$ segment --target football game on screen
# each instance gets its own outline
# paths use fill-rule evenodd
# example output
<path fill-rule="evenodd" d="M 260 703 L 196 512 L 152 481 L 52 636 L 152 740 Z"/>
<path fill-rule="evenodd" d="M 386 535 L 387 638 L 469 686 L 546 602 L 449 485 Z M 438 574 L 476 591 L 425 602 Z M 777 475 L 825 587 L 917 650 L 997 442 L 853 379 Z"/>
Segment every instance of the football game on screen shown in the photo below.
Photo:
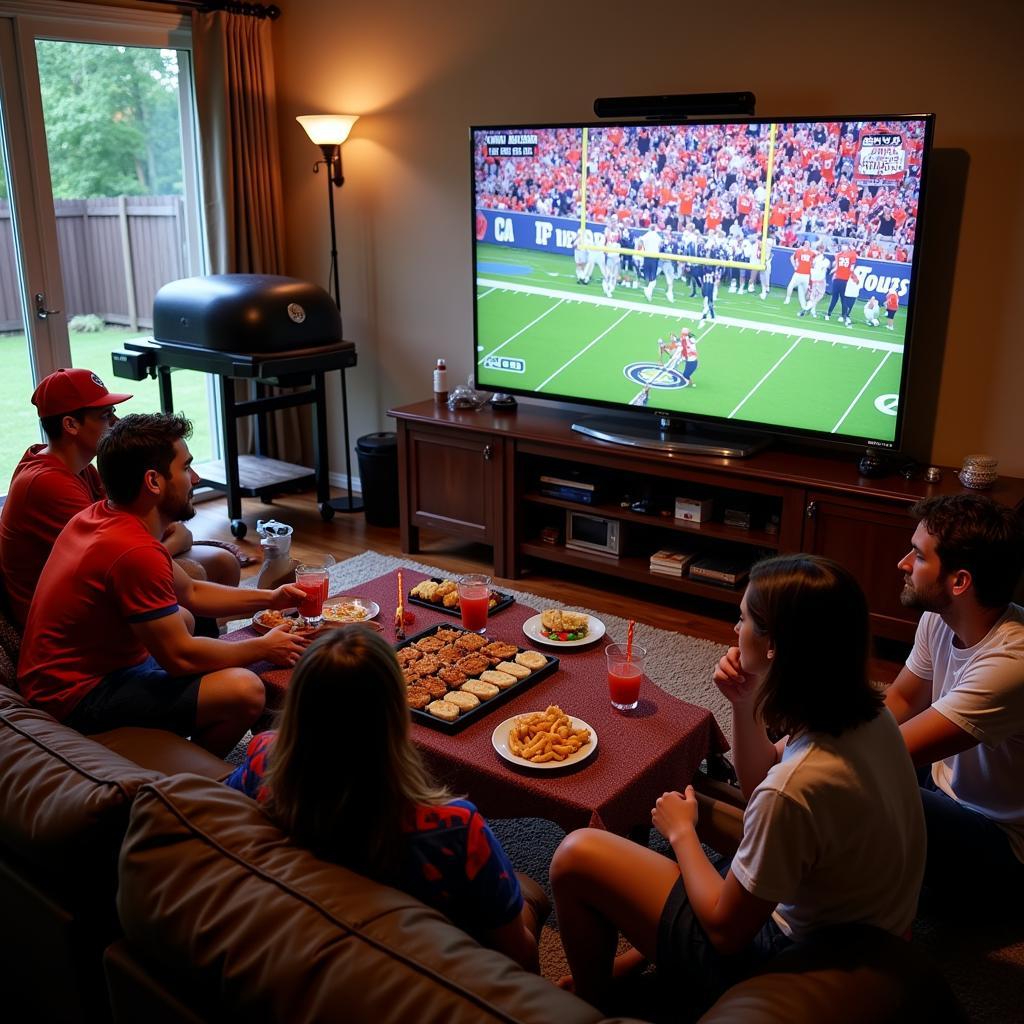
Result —
<path fill-rule="evenodd" d="M 481 387 L 721 418 L 890 445 L 896 431 L 927 121 L 923 119 L 660 125 L 647 124 L 473 129 L 478 382 Z"/>

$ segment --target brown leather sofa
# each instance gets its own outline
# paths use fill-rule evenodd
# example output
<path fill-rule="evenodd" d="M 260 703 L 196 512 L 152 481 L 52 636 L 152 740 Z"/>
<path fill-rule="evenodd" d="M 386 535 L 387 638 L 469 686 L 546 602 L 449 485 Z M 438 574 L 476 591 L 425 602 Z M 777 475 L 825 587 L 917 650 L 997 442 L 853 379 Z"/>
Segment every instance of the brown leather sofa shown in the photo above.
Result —
<path fill-rule="evenodd" d="M 188 770 L 223 779 L 231 766 L 179 737 L 151 729 L 119 729 L 90 739 L 64 726 L 42 711 L 27 705 L 19 694 L 0 684 L 0 901 L 5 921 L 0 931 L 0 990 L 5 1010 L 20 1008 L 6 1019 L 72 1022 L 102 1020 L 109 1015 L 101 962 L 102 951 L 119 932 L 114 903 L 117 859 L 132 802 L 139 787 L 167 773 Z"/>

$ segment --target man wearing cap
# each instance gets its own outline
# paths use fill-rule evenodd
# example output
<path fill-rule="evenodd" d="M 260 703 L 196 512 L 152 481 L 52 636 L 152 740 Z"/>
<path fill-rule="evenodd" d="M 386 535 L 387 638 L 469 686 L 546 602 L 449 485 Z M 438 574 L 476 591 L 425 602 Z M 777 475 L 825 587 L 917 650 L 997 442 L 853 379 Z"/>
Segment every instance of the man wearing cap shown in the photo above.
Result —
<path fill-rule="evenodd" d="M 0 572 L 11 612 L 19 626 L 24 626 L 35 587 L 58 534 L 72 517 L 106 494 L 93 462 L 100 438 L 118 420 L 113 408 L 133 396 L 109 392 L 99 376 L 85 368 L 59 369 L 42 380 L 32 396 L 48 443 L 31 445 L 16 468 L 0 518 Z M 190 575 L 229 585 L 238 585 L 239 573 L 236 557 L 218 549 L 200 557 L 191 547 L 191 533 L 177 522 L 162 542 Z M 207 624 L 206 631 L 215 634 L 216 623 Z M 198 570 L 188 563 L 199 562 Z"/>
<path fill-rule="evenodd" d="M 20 626 L 24 625 L 37 580 L 59 532 L 74 515 L 106 495 L 92 460 L 101 437 L 117 419 L 113 409 L 133 395 L 110 392 L 98 376 L 86 369 L 59 369 L 42 380 L 32 397 L 49 443 L 30 445 L 15 470 L 0 520 L 0 568 L 11 611 Z"/>

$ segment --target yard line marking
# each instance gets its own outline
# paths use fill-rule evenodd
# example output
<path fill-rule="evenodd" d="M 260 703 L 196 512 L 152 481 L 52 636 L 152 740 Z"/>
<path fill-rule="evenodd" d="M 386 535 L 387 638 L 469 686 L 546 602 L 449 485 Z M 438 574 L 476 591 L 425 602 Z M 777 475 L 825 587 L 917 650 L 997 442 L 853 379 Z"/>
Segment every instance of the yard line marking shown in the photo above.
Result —
<path fill-rule="evenodd" d="M 796 347 L 802 339 L 797 336 L 793 343 L 790 347 L 762 377 L 741 401 L 732 411 L 727 418 L 733 418 L 740 409 L 754 394 Z"/>
<path fill-rule="evenodd" d="M 836 433 L 858 402 L 866 390 L 885 364 L 891 354 L 887 352 L 873 372 L 853 400 L 843 415 L 832 429 L 831 433 Z"/>
<path fill-rule="evenodd" d="M 542 382 L 534 388 L 535 391 L 539 391 L 548 383 L 577 359 L 584 354 L 611 331 L 616 327 L 629 315 L 629 311 L 625 311 L 621 317 L 607 328 L 563 365 Z"/>
<path fill-rule="evenodd" d="M 564 298 L 559 300 L 556 304 L 550 307 L 532 321 L 526 325 L 487 354 L 484 358 L 491 356 L 518 337 L 556 309 L 566 300 Z"/>
<path fill-rule="evenodd" d="M 490 287 L 485 291 L 477 295 L 478 300 L 486 297 L 495 292 L 498 289 L 495 287 Z"/>
<path fill-rule="evenodd" d="M 568 297 L 566 292 L 523 283 L 478 277 L 477 284 L 494 287 L 502 290 L 562 299 L 570 297 L 582 303 L 609 308 L 624 309 L 669 317 L 679 320 L 699 320 L 701 311 L 630 300 L 573 294 Z M 802 330 L 801 336 L 835 343 L 840 342 L 858 348 L 898 354 L 904 354 L 905 346 L 900 343 L 869 339 L 840 337 L 829 331 Z M 715 321 L 727 326 L 748 327 L 776 335 L 791 336 L 792 324 L 781 323 L 777 326 L 765 321 L 718 314 Z"/>

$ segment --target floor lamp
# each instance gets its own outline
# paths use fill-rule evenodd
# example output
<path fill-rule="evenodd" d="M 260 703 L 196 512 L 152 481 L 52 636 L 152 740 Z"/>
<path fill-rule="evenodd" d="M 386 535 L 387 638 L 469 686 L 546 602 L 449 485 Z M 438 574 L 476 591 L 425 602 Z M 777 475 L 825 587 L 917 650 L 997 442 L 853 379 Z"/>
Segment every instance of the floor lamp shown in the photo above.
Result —
<path fill-rule="evenodd" d="M 319 146 L 324 158 L 314 163 L 314 173 L 318 173 L 322 164 L 326 170 L 331 246 L 330 283 L 339 313 L 339 323 L 341 311 L 336 229 L 334 203 L 334 190 L 341 187 L 345 181 L 342 172 L 341 147 L 359 115 L 334 114 L 330 115 L 304 115 L 296 118 L 313 143 Z M 345 367 L 340 372 L 345 452 L 345 462 L 348 494 L 346 499 L 335 499 L 327 503 L 333 510 L 341 512 L 358 512 L 363 510 L 363 503 L 353 497 L 352 488 L 351 453 Z"/>

